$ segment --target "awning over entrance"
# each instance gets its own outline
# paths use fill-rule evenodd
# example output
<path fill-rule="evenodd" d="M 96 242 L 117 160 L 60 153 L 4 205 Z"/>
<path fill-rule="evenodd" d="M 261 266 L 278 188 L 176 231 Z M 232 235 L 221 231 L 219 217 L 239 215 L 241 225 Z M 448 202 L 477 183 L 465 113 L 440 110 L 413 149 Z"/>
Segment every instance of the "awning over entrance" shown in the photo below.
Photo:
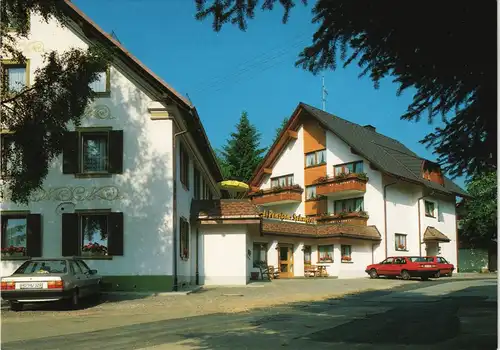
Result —
<path fill-rule="evenodd" d="M 428 226 L 425 231 L 424 233 L 423 240 L 425 242 L 450 242 L 451 240 L 445 235 L 441 232 L 435 228 L 431 226 Z"/>
<path fill-rule="evenodd" d="M 277 220 L 263 219 L 262 222 L 262 234 L 266 234 L 303 237 L 316 238 L 350 238 L 377 241 L 381 241 L 381 235 L 376 226 L 366 226 L 342 224 L 314 224 L 296 223 Z"/>

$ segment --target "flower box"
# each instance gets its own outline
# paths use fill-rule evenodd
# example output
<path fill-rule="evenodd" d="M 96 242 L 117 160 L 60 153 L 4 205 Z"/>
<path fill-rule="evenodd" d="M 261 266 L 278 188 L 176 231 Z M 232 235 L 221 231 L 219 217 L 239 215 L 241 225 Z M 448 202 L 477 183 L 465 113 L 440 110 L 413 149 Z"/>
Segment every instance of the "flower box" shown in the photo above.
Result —
<path fill-rule="evenodd" d="M 94 251 L 96 252 L 88 251 L 82 251 L 82 256 L 103 256 L 107 255 L 106 252 L 100 251 Z"/>
<path fill-rule="evenodd" d="M 349 262 L 353 259 L 349 256 L 343 256 L 342 259 L 343 262 Z"/>
<path fill-rule="evenodd" d="M 25 256 L 25 253 L 23 252 L 2 252 L 2 256 L 4 257 L 19 256 Z"/>

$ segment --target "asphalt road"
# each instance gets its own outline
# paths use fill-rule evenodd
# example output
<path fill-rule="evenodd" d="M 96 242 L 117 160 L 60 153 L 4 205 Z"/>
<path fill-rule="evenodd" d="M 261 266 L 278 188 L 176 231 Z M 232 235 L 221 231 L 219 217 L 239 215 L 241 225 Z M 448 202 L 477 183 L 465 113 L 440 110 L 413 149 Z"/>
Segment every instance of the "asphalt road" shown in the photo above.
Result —
<path fill-rule="evenodd" d="M 321 349 L 497 349 L 497 279 L 478 279 L 452 279 L 409 284 L 386 291 L 367 292 L 347 297 L 316 302 L 304 302 L 234 314 L 220 314 L 147 322 L 142 321 L 132 325 L 113 327 L 90 332 L 78 332 L 78 328 L 57 336 L 4 342 L 5 334 L 9 329 L 2 324 L 2 350 L 21 349 L 25 350 L 88 349 L 124 350 L 133 349 L 275 349 L 283 347 L 294 349 L 312 348 Z M 105 318 L 82 317 L 81 322 L 106 322 Z M 31 319 L 29 327 L 37 327 Z M 134 317 L 132 313 L 123 317 Z M 16 327 L 24 326 L 21 321 Z M 49 321 L 44 317 L 40 322 Z"/>

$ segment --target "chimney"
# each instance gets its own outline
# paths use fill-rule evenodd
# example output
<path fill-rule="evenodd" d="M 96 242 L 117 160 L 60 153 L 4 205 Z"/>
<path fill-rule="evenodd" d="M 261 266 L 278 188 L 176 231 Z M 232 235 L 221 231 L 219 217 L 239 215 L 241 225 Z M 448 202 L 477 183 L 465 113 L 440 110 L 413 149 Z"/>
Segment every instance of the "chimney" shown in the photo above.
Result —
<path fill-rule="evenodd" d="M 367 124 L 369 125 L 366 125 L 363 127 L 374 132 L 376 131 L 376 128 L 374 126 Z"/>

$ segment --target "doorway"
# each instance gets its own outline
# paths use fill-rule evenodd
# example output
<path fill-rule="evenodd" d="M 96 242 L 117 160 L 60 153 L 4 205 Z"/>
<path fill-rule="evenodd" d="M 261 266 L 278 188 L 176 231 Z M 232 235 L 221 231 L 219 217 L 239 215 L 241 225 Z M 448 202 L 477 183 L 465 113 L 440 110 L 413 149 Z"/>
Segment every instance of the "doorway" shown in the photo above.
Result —
<path fill-rule="evenodd" d="M 293 266 L 293 245 L 289 244 L 279 244 L 278 254 L 280 278 L 289 278 L 294 277 Z"/>

